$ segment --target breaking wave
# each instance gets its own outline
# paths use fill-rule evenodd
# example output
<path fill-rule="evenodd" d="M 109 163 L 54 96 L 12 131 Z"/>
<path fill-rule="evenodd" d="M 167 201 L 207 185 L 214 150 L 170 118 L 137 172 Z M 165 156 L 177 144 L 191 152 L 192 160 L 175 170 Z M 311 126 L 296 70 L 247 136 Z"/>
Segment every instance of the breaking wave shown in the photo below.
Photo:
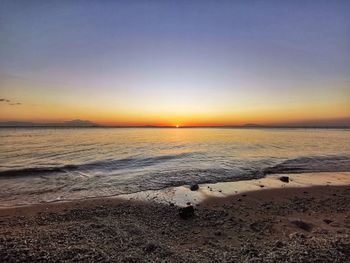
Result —
<path fill-rule="evenodd" d="M 19 176 L 44 175 L 62 173 L 76 172 L 81 171 L 92 171 L 97 170 L 101 172 L 106 172 L 120 169 L 135 168 L 140 168 L 158 164 L 159 163 L 165 162 L 177 159 L 186 158 L 190 158 L 193 153 L 182 153 L 180 154 L 159 156 L 142 158 L 143 157 L 132 157 L 121 159 L 113 159 L 101 160 L 94 162 L 79 164 L 71 164 L 59 166 L 45 167 L 34 167 L 19 169 L 12 169 L 8 170 L 0 171 L 0 177 L 7 177 L 12 176 L 21 177 Z"/>
<path fill-rule="evenodd" d="M 281 163 L 271 167 L 265 169 L 264 174 L 293 173 L 299 173 L 322 172 L 346 172 L 350 171 L 350 156 L 338 156 L 334 155 L 332 156 L 319 156 L 301 157 L 293 159 L 287 160 Z"/>

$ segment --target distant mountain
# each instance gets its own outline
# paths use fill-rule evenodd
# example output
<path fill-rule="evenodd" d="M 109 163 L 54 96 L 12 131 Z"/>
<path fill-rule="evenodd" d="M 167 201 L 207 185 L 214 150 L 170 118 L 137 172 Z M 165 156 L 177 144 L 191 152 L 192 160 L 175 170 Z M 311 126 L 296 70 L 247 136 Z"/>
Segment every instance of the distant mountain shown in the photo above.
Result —
<path fill-rule="evenodd" d="M 87 120 L 85 120 L 75 119 L 77 120 L 67 121 L 62 124 L 62 126 L 68 126 L 77 127 L 75 126 L 82 127 L 88 127 L 99 126 L 98 124 L 91 122 Z"/>
<path fill-rule="evenodd" d="M 12 121 L 4 122 L 0 122 L 0 127 L 95 127 L 99 126 L 98 124 L 85 120 L 76 119 L 76 120 L 67 121 L 60 123 L 42 123 L 26 122 Z"/>

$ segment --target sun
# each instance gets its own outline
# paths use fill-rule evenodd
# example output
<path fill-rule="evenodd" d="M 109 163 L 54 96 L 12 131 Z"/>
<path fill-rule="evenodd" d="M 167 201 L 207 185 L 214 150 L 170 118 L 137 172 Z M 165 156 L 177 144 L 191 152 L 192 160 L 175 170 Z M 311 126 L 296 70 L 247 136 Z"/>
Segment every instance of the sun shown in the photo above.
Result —
<path fill-rule="evenodd" d="M 180 127 L 178 123 L 176 126 L 176 128 L 179 128 Z"/>

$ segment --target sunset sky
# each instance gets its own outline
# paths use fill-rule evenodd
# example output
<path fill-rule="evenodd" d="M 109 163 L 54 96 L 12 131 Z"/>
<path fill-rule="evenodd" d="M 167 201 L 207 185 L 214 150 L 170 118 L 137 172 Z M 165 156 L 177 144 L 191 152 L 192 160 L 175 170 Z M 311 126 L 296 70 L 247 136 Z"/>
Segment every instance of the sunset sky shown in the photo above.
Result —
<path fill-rule="evenodd" d="M 238 125 L 248 123 L 266 124 L 329 123 L 350 124 L 350 1 L 141 1 L 31 1 L 1 0 L 0 8 L 0 121 L 21 121 L 54 122 L 75 119 L 86 119 L 100 124 L 119 125 Z"/>

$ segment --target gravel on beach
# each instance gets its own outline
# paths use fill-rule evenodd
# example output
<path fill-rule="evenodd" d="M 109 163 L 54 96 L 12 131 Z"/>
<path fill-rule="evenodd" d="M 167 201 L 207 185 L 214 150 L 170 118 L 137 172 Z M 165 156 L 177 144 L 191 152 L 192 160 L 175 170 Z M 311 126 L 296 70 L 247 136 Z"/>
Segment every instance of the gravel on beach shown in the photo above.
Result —
<path fill-rule="evenodd" d="M 49 204 L 0 210 L 0 262 L 7 262 L 340 262 L 350 262 L 350 186 L 322 187 L 268 190 L 263 190 L 240 195 L 211 199 L 199 204 L 194 204 L 194 216 L 184 219 L 179 216 L 179 208 L 175 205 L 167 205 L 150 202 L 139 202 L 114 199 L 102 199 L 77 202 Z"/>

